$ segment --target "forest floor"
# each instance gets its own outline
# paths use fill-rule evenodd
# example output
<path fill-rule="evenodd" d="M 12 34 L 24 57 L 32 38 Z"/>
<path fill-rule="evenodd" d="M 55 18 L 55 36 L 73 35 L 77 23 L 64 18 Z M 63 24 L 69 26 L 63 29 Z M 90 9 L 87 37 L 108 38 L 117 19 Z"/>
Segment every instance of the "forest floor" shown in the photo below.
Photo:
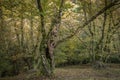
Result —
<path fill-rule="evenodd" d="M 30 78 L 30 79 L 31 80 L 120 80 L 120 64 L 113 64 L 111 65 L 105 69 L 97 70 L 94 69 L 88 65 L 82 65 L 72 66 L 68 66 L 64 67 L 56 68 L 55 73 L 55 78 L 53 79 L 42 79 L 39 77 Z M 0 79 L 1 80 L 29 80 L 29 79 L 25 78 L 26 75 L 24 74 L 23 74 L 13 77 L 4 78 Z"/>

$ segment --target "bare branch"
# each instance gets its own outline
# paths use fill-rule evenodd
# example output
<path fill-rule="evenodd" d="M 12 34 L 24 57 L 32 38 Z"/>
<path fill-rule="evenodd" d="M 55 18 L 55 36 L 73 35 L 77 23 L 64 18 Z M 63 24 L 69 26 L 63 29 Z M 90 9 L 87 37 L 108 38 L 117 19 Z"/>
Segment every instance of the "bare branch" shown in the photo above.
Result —
<path fill-rule="evenodd" d="M 63 42 L 73 37 L 78 33 L 79 33 L 80 29 L 84 28 L 86 26 L 93 21 L 99 16 L 109 9 L 116 5 L 116 3 L 120 2 L 120 0 L 114 0 L 113 2 L 109 4 L 105 7 L 101 9 L 98 13 L 93 16 L 81 26 L 78 27 L 74 32 L 74 33 L 58 41 L 56 46 L 62 42 Z"/>

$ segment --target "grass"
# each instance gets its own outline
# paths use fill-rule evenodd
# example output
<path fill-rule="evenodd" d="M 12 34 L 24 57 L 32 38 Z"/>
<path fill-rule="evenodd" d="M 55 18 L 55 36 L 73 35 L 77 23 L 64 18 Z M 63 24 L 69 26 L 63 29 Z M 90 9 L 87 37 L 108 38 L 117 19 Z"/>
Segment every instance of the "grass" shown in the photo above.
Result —
<path fill-rule="evenodd" d="M 91 67 L 88 65 L 84 65 L 80 66 L 82 65 L 79 65 L 75 66 L 69 66 L 58 68 L 56 68 L 55 73 L 55 78 L 50 80 L 54 80 L 120 80 L 120 65 L 115 65 L 109 66 L 109 68 L 104 69 L 100 70 L 96 70 Z M 2 79 L 0 79 L 1 80 L 28 80 L 24 78 L 26 76 L 22 74 L 14 77 L 10 77 Z M 40 79 L 40 77 L 36 77 L 38 78 L 29 79 L 32 80 L 48 80 L 50 79 Z"/>

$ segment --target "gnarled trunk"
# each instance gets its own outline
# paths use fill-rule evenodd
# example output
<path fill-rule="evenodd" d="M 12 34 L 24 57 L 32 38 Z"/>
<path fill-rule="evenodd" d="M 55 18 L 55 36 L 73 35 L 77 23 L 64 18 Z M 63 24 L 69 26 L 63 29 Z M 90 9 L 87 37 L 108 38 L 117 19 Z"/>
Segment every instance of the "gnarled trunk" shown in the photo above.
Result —
<path fill-rule="evenodd" d="M 38 56 L 37 65 L 37 69 L 41 70 L 40 71 L 40 74 L 48 76 L 52 76 L 53 75 L 55 66 L 54 61 L 54 56 L 53 51 L 54 53 L 54 47 L 50 46 L 49 42 L 45 42 L 45 40 L 42 40 L 42 41 L 40 45 L 40 49 L 39 47 L 40 54 Z M 46 45 L 46 43 L 47 43 L 47 44 Z"/>

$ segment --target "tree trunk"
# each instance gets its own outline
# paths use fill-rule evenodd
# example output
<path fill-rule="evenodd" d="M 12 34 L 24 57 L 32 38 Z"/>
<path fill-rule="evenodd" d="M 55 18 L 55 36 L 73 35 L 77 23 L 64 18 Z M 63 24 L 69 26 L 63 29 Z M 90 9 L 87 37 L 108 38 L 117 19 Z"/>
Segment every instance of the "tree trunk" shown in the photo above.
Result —
<path fill-rule="evenodd" d="M 38 66 L 37 66 L 40 71 L 40 74 L 48 76 L 52 76 L 52 75 L 54 71 L 54 58 L 53 51 L 51 51 L 51 47 L 46 46 L 48 47 L 45 46 L 43 47 L 40 47 L 40 51 L 41 55 L 40 53 L 40 59 L 38 56 Z M 41 44 L 43 46 L 44 44 L 43 45 Z"/>
<path fill-rule="evenodd" d="M 42 67 L 41 68 L 41 70 L 40 68 L 42 74 L 44 75 L 51 76 L 53 74 L 55 65 L 54 62 L 54 51 L 56 44 L 56 40 L 58 35 L 57 35 L 59 28 L 58 30 L 59 26 L 60 28 L 61 16 L 62 11 L 64 0 L 61 0 L 61 2 L 59 8 L 59 12 L 56 12 L 54 17 L 51 23 L 50 29 L 47 35 L 45 29 L 45 25 L 44 18 L 45 20 L 44 15 L 44 11 L 42 7 L 41 0 L 37 0 L 37 3 L 40 14 L 41 20 L 41 28 L 42 40 L 40 44 L 40 49 L 39 47 L 40 55 L 39 54 L 40 58 L 38 56 L 38 61 L 37 65 L 38 63 L 38 68 Z M 39 64 L 41 61 L 41 66 Z"/>

